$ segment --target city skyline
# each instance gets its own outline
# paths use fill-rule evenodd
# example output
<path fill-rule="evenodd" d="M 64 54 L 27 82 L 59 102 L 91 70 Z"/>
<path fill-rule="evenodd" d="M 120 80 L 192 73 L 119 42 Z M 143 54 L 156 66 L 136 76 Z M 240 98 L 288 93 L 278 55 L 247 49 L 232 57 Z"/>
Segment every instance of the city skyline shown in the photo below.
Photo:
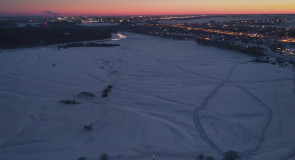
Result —
<path fill-rule="evenodd" d="M 284 2 L 276 0 L 268 0 L 270 1 L 262 0 L 258 1 L 252 0 L 247 1 L 237 0 L 227 0 L 223 1 L 217 0 L 211 0 L 207 1 L 203 0 L 185 0 L 181 1 L 175 0 L 151 0 L 147 1 L 137 0 L 125 0 L 119 1 L 111 0 L 107 1 L 99 0 L 49 0 L 29 0 L 25 1 L 17 0 L 0 0 L 0 16 L 18 16 L 22 15 L 26 16 L 33 15 L 39 16 L 48 15 L 183 15 L 206 14 L 295 14 L 295 0 L 285 0 Z"/>

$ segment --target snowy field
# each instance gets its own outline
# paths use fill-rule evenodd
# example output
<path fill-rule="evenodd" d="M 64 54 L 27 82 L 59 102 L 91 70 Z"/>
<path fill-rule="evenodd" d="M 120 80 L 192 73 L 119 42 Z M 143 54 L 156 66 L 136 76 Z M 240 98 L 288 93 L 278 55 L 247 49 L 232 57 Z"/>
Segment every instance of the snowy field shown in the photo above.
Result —
<path fill-rule="evenodd" d="M 57 50 L 57 46 L 52 46 L 0 52 L 0 160 L 76 160 L 82 156 L 90 160 L 97 160 L 102 152 L 108 153 L 111 160 L 151 160 L 154 152 L 156 160 L 196 160 L 200 153 L 212 156 L 217 160 L 221 160 L 224 152 L 231 150 L 237 151 L 243 160 L 295 160 L 295 106 L 294 73 L 291 67 L 281 67 L 268 64 L 255 63 L 249 62 L 253 58 L 236 52 L 197 45 L 192 41 L 184 41 L 165 39 L 134 34 L 126 33 L 127 38 L 110 42 L 120 44 L 120 47 L 82 48 L 72 48 Z M 115 87 L 106 99 L 101 97 L 102 91 L 110 84 Z M 74 99 L 82 104 L 68 105 L 58 102 L 66 99 Z M 77 96 L 81 91 L 88 91 L 95 94 L 94 98 Z M 84 125 L 93 124 L 93 131 L 83 130 Z"/>

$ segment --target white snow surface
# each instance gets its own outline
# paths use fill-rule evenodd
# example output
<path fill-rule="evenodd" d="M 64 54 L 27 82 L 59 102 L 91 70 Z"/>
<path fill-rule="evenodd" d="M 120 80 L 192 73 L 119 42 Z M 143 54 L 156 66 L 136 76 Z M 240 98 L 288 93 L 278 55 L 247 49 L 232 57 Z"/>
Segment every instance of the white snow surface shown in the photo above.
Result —
<path fill-rule="evenodd" d="M 197 45 L 194 41 L 165 39 L 129 33 L 123 33 L 128 37 L 111 43 L 120 43 L 119 47 L 72 48 L 57 50 L 56 46 L 42 47 L 27 49 L 0 51 L 0 160 L 76 160 L 80 157 L 85 157 L 89 160 L 97 160 L 102 152 L 108 153 L 110 160 L 151 160 L 154 152 L 156 160 L 196 160 L 200 153 L 212 156 L 217 160 L 221 160 L 224 152 L 231 150 L 237 151 L 242 159 L 257 160 L 295 160 L 295 108 L 294 73 L 291 67 L 281 67 L 272 65 L 248 62 L 253 58 L 236 52 Z M 101 92 L 111 83 L 114 87 L 107 98 L 101 98 Z M 74 99 L 82 104 L 69 105 L 58 102 L 65 99 Z M 77 96 L 82 91 L 88 91 L 93 93 L 97 96 L 93 98 Z M 93 124 L 93 131 L 87 131 L 83 129 L 84 125 Z"/>

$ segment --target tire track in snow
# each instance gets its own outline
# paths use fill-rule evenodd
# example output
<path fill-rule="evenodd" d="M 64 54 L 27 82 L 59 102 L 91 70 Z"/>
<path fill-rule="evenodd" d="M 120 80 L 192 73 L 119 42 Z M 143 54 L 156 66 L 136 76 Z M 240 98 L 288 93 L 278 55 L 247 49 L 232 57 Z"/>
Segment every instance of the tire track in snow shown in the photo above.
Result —
<path fill-rule="evenodd" d="M 173 111 L 170 108 L 170 104 L 173 103 L 175 103 L 183 105 L 187 105 L 192 106 L 192 105 L 179 102 L 161 97 L 156 96 L 152 95 L 146 95 L 154 98 L 162 100 L 168 103 L 169 113 L 170 113 L 171 119 L 170 121 L 159 118 L 157 116 L 150 114 L 148 114 L 146 115 L 153 116 L 153 119 L 156 119 L 162 122 L 172 131 L 177 135 L 180 137 L 183 137 L 186 142 L 192 146 L 196 148 L 197 148 L 197 146 L 191 143 L 187 138 L 180 128 L 179 124 L 178 124 L 174 114 L 173 115 Z M 125 52 L 124 50 L 120 52 L 120 57 L 118 62 L 122 61 L 125 55 L 126 55 L 126 50 Z M 168 64 L 162 63 L 155 58 L 156 57 L 151 57 L 153 58 L 162 65 L 169 66 Z M 119 81 L 120 79 L 119 75 L 116 80 L 113 82 L 115 86 Z M 122 68 L 122 63 L 119 63 L 119 73 Z M 175 143 L 176 145 L 179 143 L 175 138 Z M 138 51 L 135 53 L 142 53 L 136 49 Z M 141 56 L 146 56 L 146 54 L 142 54 Z M 103 62 L 102 58 L 100 61 Z M 139 93 L 141 92 L 137 93 L 135 94 L 141 94 Z M 104 66 L 106 66 L 105 64 Z"/>
<path fill-rule="evenodd" d="M 213 89 L 213 90 L 204 100 L 201 104 L 201 107 L 196 108 L 194 111 L 194 118 L 193 118 L 195 126 L 198 130 L 202 139 L 206 141 L 210 146 L 212 148 L 218 152 L 220 154 L 222 154 L 223 153 L 221 149 L 216 145 L 214 143 L 206 134 L 204 129 L 200 122 L 200 117 L 198 116 L 199 112 L 207 106 L 210 99 L 214 97 L 216 95 L 220 88 L 224 86 L 226 82 L 229 82 L 229 79 L 234 70 L 239 63 L 240 61 L 240 57 L 238 57 L 235 63 L 228 74 L 225 80 L 221 80 L 217 78 L 203 74 L 194 72 L 189 70 L 187 70 L 179 66 L 166 63 L 159 59 L 160 58 L 153 57 L 157 62 L 161 64 L 175 67 L 180 70 L 186 72 L 196 75 L 220 81 L 222 81 L 217 87 Z"/>
<path fill-rule="evenodd" d="M 120 75 L 117 73 L 120 73 L 122 69 L 123 61 L 123 60 L 127 54 L 127 52 L 129 48 L 124 48 L 116 55 L 112 55 L 104 53 L 103 54 L 101 58 L 99 58 L 92 60 L 92 63 L 97 67 L 98 67 L 104 71 L 104 75 L 106 79 L 105 81 L 100 79 L 98 79 L 94 76 L 89 74 L 86 75 L 91 78 L 98 81 L 103 84 L 104 83 L 110 84 L 114 86 L 113 90 L 115 89 L 120 80 Z M 99 118 L 97 119 L 92 123 L 98 131 L 102 131 L 107 125 L 104 124 L 103 117 L 107 117 L 109 110 L 105 105 L 109 105 L 111 104 L 106 104 L 102 106 L 102 109 Z M 92 142 L 92 140 L 94 136 L 93 135 L 89 135 L 84 142 L 84 145 L 87 145 Z M 90 105 L 96 105 L 99 103 L 87 103 Z"/>
<path fill-rule="evenodd" d="M 286 159 L 287 160 L 295 160 L 295 152 L 294 152 L 290 154 Z M 294 148 L 293 150 L 295 150 Z"/>
<path fill-rule="evenodd" d="M 194 72 L 194 71 L 187 70 L 181 67 L 182 66 L 173 65 L 166 63 L 159 59 L 155 57 L 154 58 L 155 60 L 162 64 L 176 67 L 177 68 L 180 70 L 199 76 L 205 77 L 210 79 L 222 81 L 216 88 L 214 88 L 212 92 L 206 97 L 202 103 L 200 108 L 196 108 L 194 112 L 194 120 L 195 126 L 200 132 L 202 138 L 214 149 L 220 154 L 224 153 L 223 152 L 219 147 L 215 145 L 213 141 L 207 136 L 203 127 L 200 122 L 200 117 L 198 116 L 199 112 L 207 106 L 210 99 L 214 97 L 216 95 L 220 88 L 221 88 L 226 84 L 224 83 L 228 83 L 236 85 L 235 83 L 229 80 L 229 79 L 234 70 L 239 63 L 240 62 L 240 58 L 239 57 L 233 67 L 232 67 L 225 80 L 221 80 L 217 78 L 203 74 Z M 270 122 L 269 120 L 263 130 L 262 137 L 263 137 L 259 142 L 258 146 L 254 148 L 251 150 L 249 150 L 253 152 L 248 152 L 247 157 L 245 158 L 249 159 L 261 146 L 264 140 L 265 130 L 267 129 Z M 258 98 L 258 97 L 242 89 L 243 91 L 261 103 L 265 104 Z M 269 80 L 272 81 L 276 81 L 281 82 L 279 81 L 289 80 L 287 79 L 281 79 L 277 80 Z M 197 118 L 197 122 L 196 120 Z"/>
<path fill-rule="evenodd" d="M 0 94 L 1 93 L 13 96 L 17 96 L 23 98 L 28 98 L 37 100 L 48 101 L 54 102 L 55 101 L 59 101 L 59 99 L 55 98 L 51 97 L 53 98 L 47 97 L 38 96 L 32 95 L 27 95 L 20 93 L 12 92 L 8 91 L 0 90 Z"/>
<path fill-rule="evenodd" d="M 236 82 L 243 83 L 256 83 L 263 82 L 261 83 L 268 82 L 277 82 L 279 83 L 283 81 L 294 80 L 290 78 L 281 78 L 279 79 L 268 80 L 254 81 L 226 81 L 231 84 L 232 84 Z M 174 66 L 183 71 L 197 75 L 216 80 L 221 80 L 214 77 L 208 76 L 203 74 L 197 73 L 193 71 L 187 70 L 179 66 L 172 65 L 162 62 L 163 61 L 156 58 L 154 58 L 154 59 L 163 64 L 170 65 L 170 66 Z M 249 159 L 254 153 L 258 151 L 258 150 L 261 146 L 264 140 L 264 138 L 260 140 L 257 146 L 253 150 L 252 148 L 252 153 L 250 153 L 248 152 L 246 159 Z M 279 129 L 280 131 L 282 127 L 281 124 L 281 117 L 279 114 Z M 268 127 L 271 120 L 269 120 L 264 127 L 264 130 L 266 130 Z M 262 133 L 262 137 L 264 137 L 265 133 L 265 131 L 263 131 Z M 279 131 L 279 136 L 282 137 L 281 133 Z M 253 96 L 247 92 L 246 93 L 251 96 Z M 262 102 L 261 99 L 260 102 Z M 278 94 L 277 92 L 276 94 Z M 276 103 L 278 103 L 277 101 Z M 270 119 L 269 117 L 268 119 Z M 281 145 L 280 143 L 279 145 Z"/>
<path fill-rule="evenodd" d="M 205 74 L 199 73 L 185 69 L 180 66 L 176 65 L 170 64 L 163 62 L 163 60 L 158 59 L 160 58 L 153 57 L 153 59 L 154 59 L 159 63 L 163 65 L 166 65 L 178 68 L 179 70 L 190 73 L 196 75 L 204 77 L 211 79 L 217 80 L 220 81 L 222 80 Z"/>
<path fill-rule="evenodd" d="M 204 129 L 204 128 L 201 123 L 201 119 L 199 115 L 200 111 L 205 109 L 208 106 L 209 102 L 225 84 L 225 83 L 229 81 L 229 79 L 237 65 L 238 65 L 240 61 L 240 57 L 238 57 L 235 63 L 227 75 L 225 80 L 222 81 L 219 85 L 215 87 L 207 97 L 206 96 L 203 102 L 202 102 L 200 107 L 197 107 L 194 111 L 194 115 L 193 119 L 196 129 L 198 130 L 201 137 L 209 146 L 215 150 L 220 154 L 222 154 L 223 153 L 221 149 L 221 148 L 216 145 L 215 144 L 209 137 L 206 133 Z"/>
<path fill-rule="evenodd" d="M 171 119 L 173 123 L 174 123 L 178 130 L 178 132 L 182 134 L 183 135 L 179 135 L 180 139 L 181 137 L 185 139 L 187 143 L 191 145 L 193 147 L 197 148 L 197 146 L 191 143 L 188 138 L 183 134 L 185 133 L 182 133 L 180 128 L 179 123 L 178 124 L 174 113 L 172 109 L 171 108 L 171 104 L 170 106 L 171 101 L 170 100 L 166 100 L 168 104 L 168 107 L 169 113 L 172 119 Z M 175 143 L 178 147 L 178 143 L 176 138 L 175 141 Z M 171 90 L 169 90 L 169 93 L 171 93 Z M 174 101 L 173 103 L 175 103 Z"/>
<path fill-rule="evenodd" d="M 29 118 L 30 119 L 28 123 L 23 127 L 15 134 L 5 139 L 0 142 L 0 150 L 5 151 L 7 148 L 17 146 L 31 144 L 44 142 L 46 140 L 31 140 L 23 142 L 8 143 L 11 141 L 25 134 L 25 131 L 30 127 L 31 127 L 33 122 L 36 121 L 37 117 L 35 117 L 32 115 L 30 115 Z"/>
<path fill-rule="evenodd" d="M 1 71 L 4 75 L 4 72 L 6 74 L 10 74 L 8 73 L 8 69 L 9 69 L 14 66 L 20 63 L 25 60 L 25 55 L 22 53 L 20 58 L 19 58 L 15 61 L 11 63 L 6 66 L 3 67 Z"/>
<path fill-rule="evenodd" d="M 238 88 L 242 90 L 249 95 L 263 106 L 267 111 L 267 119 L 265 127 L 264 125 L 261 132 L 261 138 L 260 136 L 259 141 L 256 147 L 255 147 L 251 150 L 248 151 L 246 155 L 246 160 L 250 159 L 251 157 L 252 156 L 260 149 L 264 141 L 265 137 L 266 131 L 268 127 L 269 126 L 272 119 L 272 112 L 269 106 L 268 106 L 258 97 L 246 89 L 239 85 L 235 83 L 231 83 L 237 86 Z"/>
<path fill-rule="evenodd" d="M 148 119 L 152 119 L 161 123 L 162 123 L 168 128 L 172 131 L 176 133 L 178 135 L 182 135 L 179 137 L 185 137 L 183 132 L 181 130 L 177 130 L 178 126 L 177 125 L 173 120 L 169 120 L 164 118 L 159 117 L 159 115 L 163 115 L 159 112 L 160 113 L 147 112 L 140 109 L 129 108 L 128 106 L 118 105 L 106 103 L 99 103 L 105 105 L 107 107 L 111 107 L 112 109 L 116 109 L 118 111 L 122 111 L 131 113 L 139 116 L 146 117 Z M 87 103 L 90 104 L 98 104 L 96 103 Z"/>
<path fill-rule="evenodd" d="M 278 148 L 282 147 L 281 146 L 282 141 L 282 137 L 283 137 L 281 132 L 282 130 L 282 125 L 281 114 L 279 106 L 278 94 L 280 85 L 280 81 L 279 81 L 276 88 L 276 106 L 278 117 L 278 123 L 279 123 L 278 125 L 279 129 L 279 134 L 278 132 L 279 136 L 280 141 L 279 139 L 279 144 Z"/>
<path fill-rule="evenodd" d="M 23 79 L 31 81 L 41 82 L 55 84 L 64 86 L 79 87 L 83 87 L 83 85 L 79 84 L 70 83 L 53 80 L 50 80 L 42 78 L 36 78 L 23 75 L 16 74 L 6 73 L 6 75 L 16 79 L 17 81 Z"/>
<path fill-rule="evenodd" d="M 160 64 L 166 66 L 170 66 L 175 67 L 180 70 L 186 72 L 196 75 L 204 77 L 211 79 L 217 80 L 221 81 L 221 80 L 214 77 L 209 76 L 204 74 L 198 73 L 192 71 L 186 70 L 185 69 L 181 67 L 176 65 L 170 64 L 164 62 L 158 58 L 153 56 L 152 58 Z M 181 103 L 176 101 L 170 100 L 171 99 L 160 98 L 161 99 L 167 101 L 169 106 L 171 102 L 176 103 Z M 169 111 L 171 115 L 171 116 L 174 120 L 175 125 L 177 125 L 174 115 L 173 115 L 171 110 L 169 108 Z M 199 148 L 193 144 L 186 138 L 185 138 L 188 143 L 192 146 L 196 148 Z M 159 97 L 154 96 L 154 98 L 159 98 Z M 193 105 L 185 104 L 186 105 L 192 106 Z M 237 61 L 235 65 L 237 65 L 238 61 Z M 179 126 L 176 127 L 179 129 Z M 182 102 L 181 104 L 183 104 Z"/>
<path fill-rule="evenodd" d="M 269 126 L 272 119 L 272 112 L 270 108 L 260 99 L 258 97 L 239 85 L 234 82 L 230 81 L 229 80 L 230 77 L 240 60 L 239 61 L 239 57 L 236 62 L 227 75 L 226 79 L 220 84 L 216 87 L 213 90 L 204 100 L 201 104 L 201 107 L 196 108 L 194 112 L 194 119 L 195 127 L 198 129 L 201 136 L 208 144 L 220 154 L 222 154 L 223 153 L 221 149 L 207 136 L 203 127 L 201 123 L 201 119 L 199 116 L 200 111 L 206 108 L 210 100 L 216 95 L 220 88 L 221 88 L 226 84 L 224 83 L 229 83 L 234 85 L 236 86 L 247 94 L 249 95 L 263 106 L 267 111 L 267 119 L 266 124 L 263 128 L 262 131 L 261 136 L 257 145 L 257 146 L 247 152 L 246 157 L 246 159 L 248 159 L 259 150 L 263 143 L 265 138 L 265 134 L 268 127 Z"/>
<path fill-rule="evenodd" d="M 258 83 L 273 82 L 277 82 L 286 81 L 290 81 L 294 79 L 292 78 L 280 78 L 282 79 L 277 79 L 267 80 L 253 81 L 232 81 L 230 82 L 239 83 Z"/>
<path fill-rule="evenodd" d="M 120 76 L 118 73 L 122 70 L 123 60 L 127 54 L 127 52 L 129 48 L 124 48 L 116 55 L 108 55 L 104 54 L 101 58 L 93 60 L 94 65 L 95 65 L 103 69 L 108 82 L 114 85 L 114 88 L 120 80 Z M 101 62 L 98 62 L 99 61 Z M 93 79 L 93 76 L 92 77 Z"/>

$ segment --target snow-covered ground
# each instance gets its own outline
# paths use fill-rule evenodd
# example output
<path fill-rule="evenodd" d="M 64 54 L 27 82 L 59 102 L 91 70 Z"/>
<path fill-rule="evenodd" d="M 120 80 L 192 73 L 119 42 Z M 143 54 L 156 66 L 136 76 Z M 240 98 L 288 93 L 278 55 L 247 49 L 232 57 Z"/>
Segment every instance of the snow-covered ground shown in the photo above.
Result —
<path fill-rule="evenodd" d="M 111 43 L 119 43 L 120 47 L 82 48 L 72 48 L 59 50 L 54 46 L 0 52 L 0 159 L 15 160 L 76 160 L 83 155 L 89 160 L 98 160 L 101 153 L 105 152 L 109 154 L 111 160 L 151 160 L 154 152 L 156 160 L 196 160 L 200 153 L 213 156 L 218 160 L 222 160 L 222 153 L 229 150 L 234 150 L 239 152 L 243 159 L 256 160 L 295 160 L 295 108 L 294 73 L 291 67 L 284 67 L 248 62 L 253 58 L 236 52 L 197 45 L 192 41 L 184 41 L 165 39 L 128 33 L 124 34 L 128 37 Z M 102 98 L 100 93 L 110 84 L 115 86 L 107 98 Z M 80 91 L 88 91 L 95 94 L 96 98 L 78 97 Z M 82 104 L 68 105 L 59 103 L 59 100 L 74 99 Z M 85 131 L 82 126 L 93 124 L 93 131 Z"/>

